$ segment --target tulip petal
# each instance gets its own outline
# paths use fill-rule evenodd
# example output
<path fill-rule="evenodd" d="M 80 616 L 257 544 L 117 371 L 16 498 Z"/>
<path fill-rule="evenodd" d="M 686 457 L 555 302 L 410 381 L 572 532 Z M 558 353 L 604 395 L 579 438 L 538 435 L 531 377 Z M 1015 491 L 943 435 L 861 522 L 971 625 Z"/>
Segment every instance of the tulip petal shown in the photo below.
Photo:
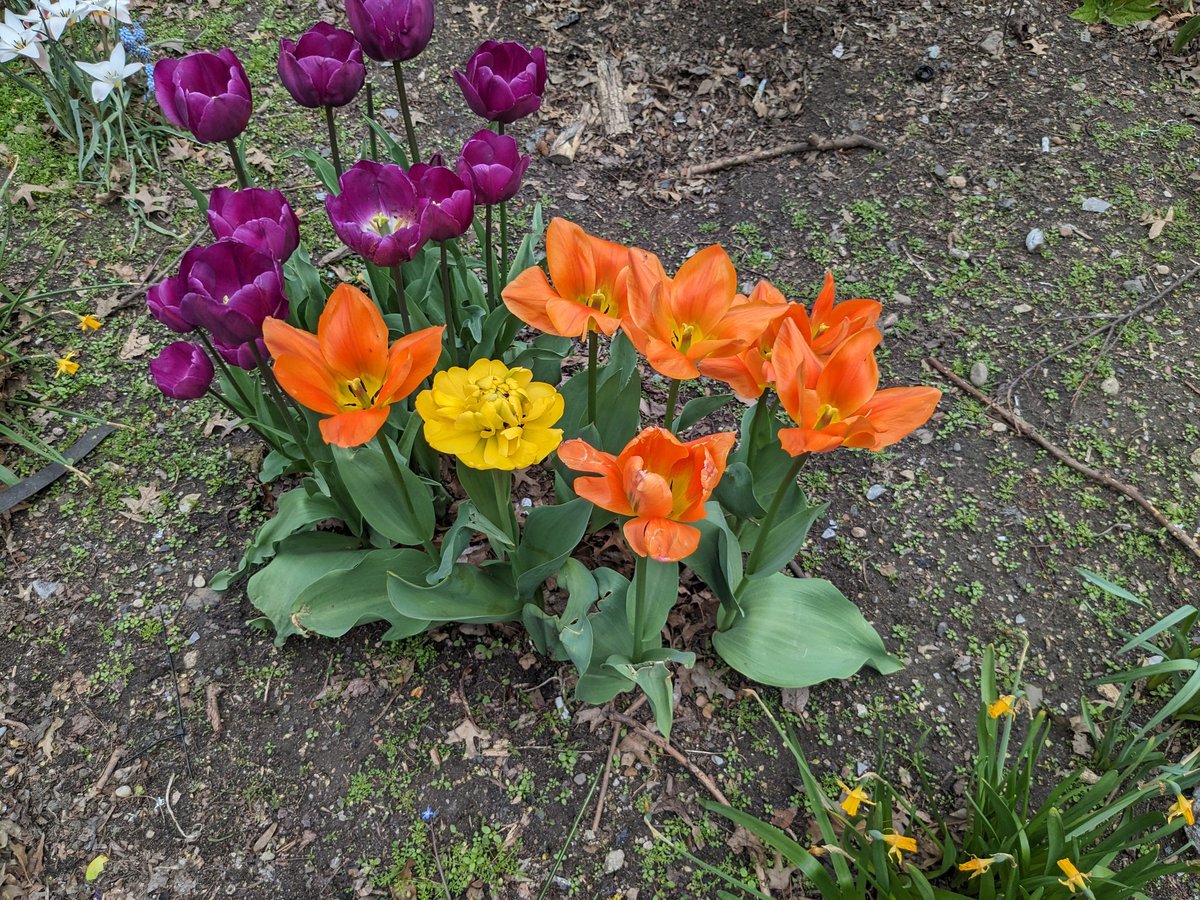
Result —
<path fill-rule="evenodd" d="M 561 299 L 551 286 L 544 272 L 538 266 L 531 266 L 523 271 L 501 291 L 502 300 L 510 312 L 527 325 L 545 333 L 577 338 L 578 334 L 563 334 L 557 331 L 547 314 L 546 306 L 551 299 Z"/>
<path fill-rule="evenodd" d="M 367 443 L 376 435 L 387 419 L 389 412 L 389 406 L 378 406 L 372 408 L 342 413 L 320 420 L 319 425 L 322 436 L 327 443 L 343 447 L 354 447 Z"/>
<path fill-rule="evenodd" d="M 387 361 L 387 376 L 378 394 L 378 403 L 392 403 L 407 397 L 433 372 L 441 355 L 444 326 L 432 326 L 401 337 L 391 347 Z"/>
<path fill-rule="evenodd" d="M 828 324 L 829 315 L 834 306 L 835 294 L 835 284 L 832 272 L 827 269 L 822 287 L 813 305 L 812 312 L 810 318 L 814 328 L 824 324 Z"/>
<path fill-rule="evenodd" d="M 873 397 L 859 412 L 870 424 L 875 432 L 869 449 L 878 450 L 894 444 L 927 422 L 932 415 L 942 395 L 940 390 L 930 387 L 895 387 L 876 392 Z"/>
<path fill-rule="evenodd" d="M 360 289 L 344 283 L 338 285 L 330 296 L 318 322 L 317 337 L 323 355 L 329 367 L 346 381 L 362 378 L 378 383 L 383 381 L 387 367 L 387 327 L 377 307 Z"/>
<path fill-rule="evenodd" d="M 874 350 L 883 338 L 878 329 L 868 329 L 848 338 L 829 359 L 819 377 L 815 389 L 822 402 L 834 406 L 844 418 L 854 414 L 870 400 L 878 388 L 879 377 L 878 368 L 874 358 Z"/>
<path fill-rule="evenodd" d="M 695 527 L 675 522 L 665 518 L 639 518 L 630 519 L 625 525 L 623 531 L 632 551 L 639 556 L 651 558 L 661 562 L 677 562 L 694 553 L 699 545 L 700 531 Z"/>
<path fill-rule="evenodd" d="M 737 292 L 736 271 L 728 255 L 720 245 L 713 245 L 699 251 L 682 264 L 674 277 L 671 301 L 671 314 L 676 322 L 696 324 L 702 332 L 708 333 L 726 316 Z"/>
<path fill-rule="evenodd" d="M 758 355 L 758 350 L 753 348 L 737 356 L 712 357 L 701 360 L 696 364 L 702 375 L 726 383 L 741 402 L 748 402 L 761 396 L 765 386 L 756 375 L 745 358 L 751 354 Z"/>
<path fill-rule="evenodd" d="M 784 408 L 797 423 L 801 423 L 803 418 L 803 393 L 808 383 L 815 383 L 822 367 L 794 320 L 788 319 L 783 323 L 772 350 L 772 366 L 774 370 L 776 391 Z"/>
<path fill-rule="evenodd" d="M 590 242 L 582 227 L 556 216 L 549 224 L 546 235 L 546 249 L 547 265 L 551 279 L 559 296 L 569 300 L 583 301 L 596 290 L 596 271 Z"/>

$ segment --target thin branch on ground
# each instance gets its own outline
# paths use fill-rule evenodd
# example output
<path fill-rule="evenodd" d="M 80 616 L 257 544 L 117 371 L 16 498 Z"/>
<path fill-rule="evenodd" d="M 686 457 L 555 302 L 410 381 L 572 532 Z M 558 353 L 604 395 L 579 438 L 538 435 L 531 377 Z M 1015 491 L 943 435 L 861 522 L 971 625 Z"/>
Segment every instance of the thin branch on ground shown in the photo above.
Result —
<path fill-rule="evenodd" d="M 620 733 L 620 723 L 614 721 L 608 754 L 605 762 L 598 800 L 591 827 L 593 834 L 598 832 L 603 812 L 612 769 L 612 761 L 615 754 Z M 626 710 L 625 715 L 630 716 L 645 703 L 646 697 L 643 693 Z"/>
<path fill-rule="evenodd" d="M 1193 537 L 1171 521 L 1140 492 L 1137 488 L 1083 463 L 1045 437 L 1027 421 L 1015 413 L 1007 409 L 953 372 L 937 359 L 926 357 L 925 362 L 963 392 L 983 403 L 1005 421 L 1020 435 L 1033 441 L 1061 462 L 1091 479 L 1132 500 L 1144 510 L 1174 538 L 1200 560 L 1200 546 Z"/>
<path fill-rule="evenodd" d="M 887 149 L 883 144 L 861 135 L 845 135 L 829 138 L 814 134 L 803 141 L 786 143 L 775 147 L 752 151 L 681 168 L 678 173 L 678 177 L 687 178 L 715 172 L 742 165 L 810 151 L 822 152 L 858 148 L 866 148 L 882 151 Z"/>
<path fill-rule="evenodd" d="M 1199 263 L 1145 301 L 1124 313 L 1114 317 L 1111 321 L 1092 330 L 1081 337 L 1052 351 L 1021 371 L 1005 388 L 1005 398 L 1007 403 L 1011 404 L 1014 387 L 1039 368 L 1057 357 L 1086 343 L 1102 333 L 1115 329 L 1160 302 L 1168 295 L 1200 273 Z"/>
<path fill-rule="evenodd" d="M 689 771 L 710 794 L 718 802 L 726 806 L 731 805 L 714 781 L 662 736 L 652 732 L 636 720 L 614 710 L 609 712 L 608 717 L 624 724 L 636 732 L 641 736 L 654 743 Z"/>

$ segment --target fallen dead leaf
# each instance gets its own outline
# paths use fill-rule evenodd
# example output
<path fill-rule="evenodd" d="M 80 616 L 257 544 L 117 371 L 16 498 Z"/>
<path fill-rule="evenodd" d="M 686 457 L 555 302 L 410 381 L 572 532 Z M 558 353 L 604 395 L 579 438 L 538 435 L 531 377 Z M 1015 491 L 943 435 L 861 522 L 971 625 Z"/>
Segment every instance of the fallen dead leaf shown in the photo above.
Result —
<path fill-rule="evenodd" d="M 141 333 L 135 328 L 130 331 L 118 355 L 120 360 L 125 361 L 132 360 L 145 354 L 151 347 L 152 343 L 150 337 Z"/>
<path fill-rule="evenodd" d="M 1175 216 L 1174 206 L 1169 206 L 1165 213 L 1158 209 L 1143 216 L 1140 223 L 1149 227 L 1148 240 L 1154 240 L 1161 235 L 1166 225 L 1174 222 Z"/>
<path fill-rule="evenodd" d="M 486 743 L 490 738 L 489 732 L 479 729 L 470 718 L 464 718 L 459 726 L 447 733 L 446 741 L 451 744 L 464 743 L 464 758 L 471 759 L 479 756 L 479 746 L 481 742 Z"/>

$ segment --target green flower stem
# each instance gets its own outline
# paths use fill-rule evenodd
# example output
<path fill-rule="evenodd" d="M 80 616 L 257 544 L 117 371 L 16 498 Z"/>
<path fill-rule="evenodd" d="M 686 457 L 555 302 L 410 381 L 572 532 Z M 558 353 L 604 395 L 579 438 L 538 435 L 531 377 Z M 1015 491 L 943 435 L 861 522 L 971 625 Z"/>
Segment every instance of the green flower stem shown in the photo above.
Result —
<path fill-rule="evenodd" d="M 230 153 L 240 189 L 245 189 L 251 186 L 245 165 L 235 139 L 230 139 L 225 142 Z"/>
<path fill-rule="evenodd" d="M 399 60 L 393 60 L 393 67 L 402 113 L 410 156 L 409 165 L 421 161 L 415 130 L 413 125 L 401 63 Z"/>
<path fill-rule="evenodd" d="M 598 332 L 592 325 L 592 320 L 589 320 L 589 326 L 587 342 L 588 348 L 588 423 L 595 423 L 597 416 L 597 394 L 598 366 L 597 362 L 598 350 Z"/>
<path fill-rule="evenodd" d="M 445 320 L 446 326 L 447 351 L 454 365 L 462 365 L 461 354 L 459 344 L 459 328 L 453 294 L 448 262 L 447 244 L 443 240 L 440 244 L 440 267 Z"/>
<path fill-rule="evenodd" d="M 405 334 L 412 334 L 412 327 L 405 289 L 403 273 L 401 264 L 395 264 L 391 269 L 396 292 L 398 308 L 402 319 Z"/>
<path fill-rule="evenodd" d="M 794 458 L 787 474 L 778 487 L 767 512 L 760 524 L 757 536 L 747 564 L 747 571 L 753 571 L 757 568 L 756 564 L 761 556 L 767 535 L 773 527 L 783 499 L 788 492 L 789 485 L 795 482 L 799 472 L 809 456 L 806 452 Z M 749 580 L 744 578 L 738 586 L 737 595 L 741 594 Z"/>
<path fill-rule="evenodd" d="M 495 261 L 493 249 L 493 206 L 489 203 L 485 208 L 485 239 L 484 254 L 486 262 L 487 293 L 489 310 L 495 308 L 496 304 L 495 275 Z"/>
<path fill-rule="evenodd" d="M 665 414 L 664 427 L 673 433 L 675 430 L 674 426 L 676 409 L 678 400 L 681 382 L 679 379 L 672 379 L 669 389 L 666 403 Z"/>
<path fill-rule="evenodd" d="M 512 473 L 506 470 L 492 469 L 490 473 L 492 478 L 497 508 L 504 520 L 495 524 L 502 529 L 515 548 L 518 543 L 518 532 L 516 518 L 512 501 L 512 488 L 513 482 Z"/>
<path fill-rule="evenodd" d="M 377 434 L 377 441 L 387 461 L 393 477 L 400 490 L 401 500 L 411 521 L 415 521 L 417 516 L 410 497 L 404 488 L 400 471 L 400 463 L 382 429 Z M 424 538 L 422 542 L 423 547 L 432 561 L 437 562 L 440 558 L 436 548 L 430 538 Z"/>
<path fill-rule="evenodd" d="M 343 174 L 343 170 L 339 152 L 335 121 L 334 108 L 331 106 L 325 106 L 324 108 L 331 149 L 331 155 L 336 174 L 339 180 Z"/>
<path fill-rule="evenodd" d="M 301 457 L 309 467 L 309 471 L 313 471 L 314 467 L 308 455 L 306 442 L 300 435 L 297 424 L 267 363 L 257 345 L 257 341 L 250 342 L 250 348 L 268 391 L 284 420 L 289 433 L 296 444 Z"/>
<path fill-rule="evenodd" d="M 370 81 L 366 82 L 366 97 L 367 117 L 370 123 L 375 123 L 375 113 L 374 106 L 373 87 Z M 373 127 L 368 126 L 368 135 L 370 151 L 372 160 L 378 160 L 377 134 Z"/>
<path fill-rule="evenodd" d="M 634 583 L 631 588 L 634 592 L 634 649 L 634 662 L 641 662 L 643 654 L 646 653 L 646 643 L 642 635 L 642 631 L 646 630 L 646 623 L 642 622 L 646 609 L 646 571 L 649 567 L 651 561 L 645 557 L 637 557 L 634 567 Z"/>
<path fill-rule="evenodd" d="M 509 269 L 508 258 L 508 224 L 507 201 L 503 201 L 499 204 L 500 210 L 500 237 L 501 249 L 500 258 L 501 264 L 500 277 L 501 281 L 507 279 Z M 505 135 L 505 127 L 503 122 L 497 122 L 497 132 L 501 135 Z"/>
<path fill-rule="evenodd" d="M 250 412 L 254 412 L 256 408 L 239 384 L 234 378 L 228 365 L 216 350 L 208 336 L 197 329 L 196 333 L 208 351 L 214 363 L 219 367 L 226 379 L 231 384 L 241 400 Z"/>

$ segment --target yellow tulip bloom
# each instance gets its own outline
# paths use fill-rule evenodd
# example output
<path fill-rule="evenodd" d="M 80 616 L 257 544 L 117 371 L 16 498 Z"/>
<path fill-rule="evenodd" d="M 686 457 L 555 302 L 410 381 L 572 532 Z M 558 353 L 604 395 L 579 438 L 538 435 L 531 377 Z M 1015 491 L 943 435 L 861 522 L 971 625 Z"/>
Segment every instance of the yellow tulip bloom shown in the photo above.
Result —
<path fill-rule="evenodd" d="M 994 719 L 1006 715 L 1011 717 L 1015 715 L 1015 696 L 1010 694 L 1002 696 L 988 706 L 988 715 Z"/>
<path fill-rule="evenodd" d="M 1182 817 L 1187 825 L 1191 826 L 1195 824 L 1196 819 L 1193 807 L 1193 802 L 1185 797 L 1181 793 L 1177 795 L 1176 801 L 1168 810 L 1167 819 L 1168 823 L 1178 817 Z"/>
<path fill-rule="evenodd" d="M 867 792 L 860 786 L 856 787 L 852 789 L 838 779 L 837 784 L 846 793 L 846 797 L 841 801 L 840 806 L 849 816 L 857 816 L 860 805 L 872 805 Z"/>
<path fill-rule="evenodd" d="M 1064 858 L 1057 861 L 1057 865 L 1067 878 L 1058 880 L 1060 884 L 1068 888 L 1069 892 L 1073 894 L 1079 889 L 1086 890 L 1087 886 L 1086 881 L 1091 878 L 1091 874 L 1080 872 L 1069 858 Z"/>
<path fill-rule="evenodd" d="M 466 466 L 482 470 L 515 470 L 539 463 L 558 447 L 562 438 L 562 430 L 551 427 L 563 416 L 564 400 L 552 385 L 532 381 L 532 371 L 522 367 L 510 368 L 499 360 L 478 360 L 468 370 L 457 366 L 435 374 L 432 388 L 421 392 L 416 398 L 416 411 L 424 421 L 424 436 L 433 449 L 456 456 Z"/>

